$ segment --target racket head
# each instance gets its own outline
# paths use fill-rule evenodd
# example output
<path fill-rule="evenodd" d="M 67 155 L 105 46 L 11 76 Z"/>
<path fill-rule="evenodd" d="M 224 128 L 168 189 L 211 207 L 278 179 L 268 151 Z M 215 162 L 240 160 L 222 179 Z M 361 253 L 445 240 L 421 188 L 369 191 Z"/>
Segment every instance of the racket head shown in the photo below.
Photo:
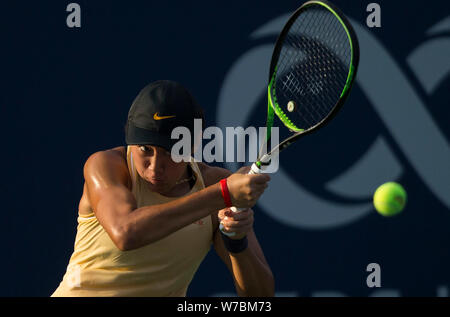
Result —
<path fill-rule="evenodd" d="M 290 131 L 295 133 L 278 146 L 280 151 L 301 136 L 316 130 L 331 120 L 345 102 L 356 75 L 359 62 L 359 44 L 355 33 L 349 21 L 337 7 L 326 1 L 308 1 L 295 11 L 288 20 L 278 38 L 272 56 L 269 75 L 268 96 L 268 109 L 267 126 L 269 131 L 273 124 L 274 113 Z M 270 133 L 266 139 L 270 140 Z"/>

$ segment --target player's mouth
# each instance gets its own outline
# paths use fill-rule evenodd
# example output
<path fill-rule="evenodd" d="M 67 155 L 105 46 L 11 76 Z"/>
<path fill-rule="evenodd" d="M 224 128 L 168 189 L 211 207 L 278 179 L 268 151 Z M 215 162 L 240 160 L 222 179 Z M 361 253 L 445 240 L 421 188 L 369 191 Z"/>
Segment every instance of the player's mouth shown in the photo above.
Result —
<path fill-rule="evenodd" d="M 156 185 L 160 185 L 165 183 L 164 179 L 160 178 L 150 178 L 149 181 L 151 184 Z"/>

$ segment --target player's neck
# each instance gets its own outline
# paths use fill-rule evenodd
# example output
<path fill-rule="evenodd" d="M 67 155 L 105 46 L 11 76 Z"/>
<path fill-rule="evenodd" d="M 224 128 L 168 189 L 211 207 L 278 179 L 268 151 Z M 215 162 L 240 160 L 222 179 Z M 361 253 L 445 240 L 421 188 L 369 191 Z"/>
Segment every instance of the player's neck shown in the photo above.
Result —
<path fill-rule="evenodd" d="M 181 197 L 189 193 L 193 186 L 195 182 L 195 176 L 193 172 L 191 167 L 187 164 L 185 171 L 179 179 L 174 185 L 174 186 L 163 193 L 158 193 L 160 194 L 167 197 Z"/>

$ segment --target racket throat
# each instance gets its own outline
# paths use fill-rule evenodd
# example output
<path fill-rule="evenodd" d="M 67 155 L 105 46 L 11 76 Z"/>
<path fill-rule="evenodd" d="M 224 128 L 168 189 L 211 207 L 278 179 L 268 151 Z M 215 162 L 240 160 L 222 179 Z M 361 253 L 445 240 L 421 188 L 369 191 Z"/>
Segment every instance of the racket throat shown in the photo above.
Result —
<path fill-rule="evenodd" d="M 260 159 L 253 164 L 252 163 L 251 172 L 253 174 L 257 174 L 264 173 L 268 167 L 271 163 L 271 159 L 272 159 L 271 155 L 267 154 L 264 154 Z"/>
<path fill-rule="evenodd" d="M 265 154 L 255 163 L 259 166 L 258 167 L 270 165 L 271 161 L 271 155 L 269 154 Z"/>

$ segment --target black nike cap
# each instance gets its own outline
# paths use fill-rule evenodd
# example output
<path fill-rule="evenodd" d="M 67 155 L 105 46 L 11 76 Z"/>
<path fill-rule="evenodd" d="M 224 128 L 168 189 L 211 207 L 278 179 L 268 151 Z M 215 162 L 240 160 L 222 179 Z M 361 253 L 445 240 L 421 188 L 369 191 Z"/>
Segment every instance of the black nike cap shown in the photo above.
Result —
<path fill-rule="evenodd" d="M 153 145 L 162 147 L 169 151 L 178 140 L 176 139 L 171 139 L 172 130 L 181 126 L 188 128 L 191 134 L 191 144 L 194 145 L 194 119 L 201 119 L 204 124 L 203 110 L 196 102 L 188 90 L 180 84 L 176 82 L 167 80 L 161 80 L 149 84 L 143 88 L 133 102 L 129 110 L 127 123 L 125 128 L 126 142 L 129 145 Z"/>

